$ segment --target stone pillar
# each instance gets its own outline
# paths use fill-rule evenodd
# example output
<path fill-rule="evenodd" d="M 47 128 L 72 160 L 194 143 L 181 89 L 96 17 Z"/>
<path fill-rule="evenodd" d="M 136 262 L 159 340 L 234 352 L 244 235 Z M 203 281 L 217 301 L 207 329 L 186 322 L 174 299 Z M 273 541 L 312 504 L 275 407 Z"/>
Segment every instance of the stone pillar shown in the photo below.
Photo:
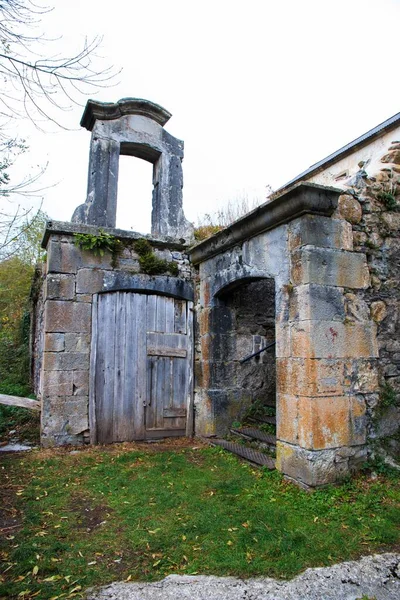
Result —
<path fill-rule="evenodd" d="M 340 480 L 366 458 L 366 409 L 364 394 L 376 391 L 377 379 L 372 360 L 377 357 L 376 325 L 370 320 L 368 311 L 357 298 L 357 291 L 369 286 L 369 275 L 365 255 L 352 251 L 351 227 L 346 221 L 314 216 L 303 216 L 289 225 L 289 247 L 291 262 L 291 282 L 286 288 L 286 309 L 277 319 L 277 469 L 306 487 L 317 487 Z"/>
<path fill-rule="evenodd" d="M 85 204 L 79 206 L 76 210 L 73 216 L 73 221 L 104 227 L 116 227 L 117 195 L 120 145 L 116 140 L 100 138 L 95 130 L 92 135 L 89 162 L 88 181 L 87 198 Z"/>
<path fill-rule="evenodd" d="M 76 274 L 81 262 L 81 253 L 72 240 L 61 236 L 55 236 L 50 239 L 47 249 L 48 253 L 48 270 L 45 282 L 44 325 L 44 350 L 41 375 L 40 394 L 42 401 L 42 446 L 47 446 L 83 443 L 88 427 L 89 360 L 91 321 L 91 296 L 76 294 Z"/>

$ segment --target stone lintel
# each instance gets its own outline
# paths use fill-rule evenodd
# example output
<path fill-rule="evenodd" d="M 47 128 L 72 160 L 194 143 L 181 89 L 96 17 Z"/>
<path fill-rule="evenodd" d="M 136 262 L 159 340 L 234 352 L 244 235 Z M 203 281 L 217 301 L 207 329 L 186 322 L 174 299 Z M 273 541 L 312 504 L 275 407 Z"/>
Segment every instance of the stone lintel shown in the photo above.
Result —
<path fill-rule="evenodd" d="M 217 234 L 193 247 L 189 252 L 192 262 L 198 264 L 211 257 L 230 248 L 235 245 L 257 234 L 274 228 L 306 214 L 322 215 L 328 217 L 332 215 L 337 206 L 339 195 L 343 192 L 336 188 L 307 183 L 300 183 L 289 191 L 258 207 Z"/>
<path fill-rule="evenodd" d="M 148 100 L 136 98 L 123 98 L 116 102 L 102 102 L 90 99 L 87 103 L 81 119 L 80 125 L 90 131 L 93 129 L 96 120 L 115 120 L 127 115 L 140 115 L 148 118 L 156 122 L 163 127 L 168 121 L 172 115 L 169 111 L 157 104 Z"/>

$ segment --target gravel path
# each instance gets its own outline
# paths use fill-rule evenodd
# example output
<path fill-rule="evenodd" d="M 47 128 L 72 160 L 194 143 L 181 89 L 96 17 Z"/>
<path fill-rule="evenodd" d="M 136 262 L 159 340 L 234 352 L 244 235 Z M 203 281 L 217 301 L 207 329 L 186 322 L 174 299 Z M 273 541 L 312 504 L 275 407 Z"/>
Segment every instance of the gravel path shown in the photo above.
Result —
<path fill-rule="evenodd" d="M 159 582 L 147 583 L 114 583 L 105 587 L 88 591 L 87 600 L 355 600 L 363 598 L 363 600 L 400 600 L 400 554 L 391 554 L 387 554 L 364 557 L 357 561 L 346 562 L 326 568 L 309 569 L 290 581 L 284 581 L 272 579 L 256 579 L 242 580 L 231 577 L 226 578 L 209 576 L 182 576 L 172 575 Z"/>

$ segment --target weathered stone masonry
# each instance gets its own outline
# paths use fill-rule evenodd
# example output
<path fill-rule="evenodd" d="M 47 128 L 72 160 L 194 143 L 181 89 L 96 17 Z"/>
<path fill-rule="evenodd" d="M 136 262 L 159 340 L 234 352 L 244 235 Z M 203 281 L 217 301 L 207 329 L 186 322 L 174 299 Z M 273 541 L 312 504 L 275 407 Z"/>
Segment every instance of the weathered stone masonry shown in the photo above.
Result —
<path fill-rule="evenodd" d="M 197 306 L 200 342 L 195 400 L 197 433 L 208 435 L 223 432 L 226 422 L 219 405 L 221 392 L 214 365 L 218 361 L 212 342 L 215 322 L 224 318 L 218 299 L 220 293 L 244 282 L 266 278 L 275 280 L 278 437 L 277 467 L 288 476 L 308 486 L 322 485 L 339 479 L 366 458 L 366 405 L 357 392 L 373 393 L 377 387 L 370 362 L 377 356 L 376 325 L 366 314 L 363 323 L 352 320 L 350 291 L 366 288 L 369 284 L 369 274 L 365 256 L 354 252 L 351 225 L 345 221 L 331 218 L 337 206 L 339 190 L 301 185 L 286 195 L 258 209 L 241 222 L 242 233 L 235 226 L 195 247 L 191 253 L 192 260 L 199 268 L 200 292 Z M 247 240 L 246 229 L 252 228 L 253 237 Z M 277 221 L 287 221 L 276 226 Z"/>
<path fill-rule="evenodd" d="M 129 247 L 124 250 L 115 268 L 110 252 L 101 257 L 94 256 L 92 252 L 80 250 L 75 243 L 74 233 L 96 231 L 94 227 L 54 222 L 48 225 L 45 240 L 47 251 L 47 273 L 45 281 L 43 360 L 40 393 L 42 400 L 42 442 L 43 446 L 81 443 L 89 441 L 89 377 L 92 304 L 94 294 L 116 290 L 141 290 L 150 292 L 154 289 L 163 293 L 165 289 L 180 296 L 185 294 L 184 285 L 191 276 L 189 264 L 182 245 L 176 244 L 175 249 L 159 240 L 152 240 L 158 257 L 177 263 L 180 271 L 180 278 L 165 276 L 153 277 L 141 274 L 137 254 Z M 106 230 L 126 241 L 135 240 L 139 235 L 117 230 Z"/>
<path fill-rule="evenodd" d="M 193 226 L 185 220 L 182 205 L 182 174 L 183 142 L 175 138 L 162 128 L 172 115 L 159 106 L 141 99 L 125 99 L 115 103 L 100 103 L 88 101 L 81 124 L 93 132 L 90 153 L 87 201 L 75 210 L 71 223 L 48 222 L 43 244 L 47 251 L 47 265 L 44 283 L 44 301 L 37 315 L 37 321 L 41 330 L 37 343 L 36 371 L 41 370 L 37 390 L 42 402 L 42 442 L 44 446 L 83 443 L 95 438 L 95 432 L 90 430 L 89 396 L 93 297 L 97 294 L 124 291 L 159 295 L 189 300 L 193 294 L 191 280 L 192 273 L 185 251 L 193 233 Z M 118 177 L 118 162 L 120 153 L 136 156 L 154 163 L 152 226 L 152 236 L 115 229 Z M 145 237 L 158 258 L 175 263 L 178 268 L 178 276 L 160 275 L 152 276 L 142 273 L 137 254 L 134 249 L 134 241 Z M 122 241 L 123 250 L 116 259 L 108 251 L 101 257 L 80 249 L 76 244 L 75 234 L 99 235 L 100 230 Z"/>
<path fill-rule="evenodd" d="M 39 304 L 36 372 L 40 371 L 39 394 L 42 400 L 42 442 L 45 446 L 95 441 L 89 407 L 89 394 L 93 405 L 91 340 L 93 299 L 96 295 L 123 290 L 182 299 L 191 306 L 195 283 L 195 396 L 187 414 L 187 432 L 205 436 L 222 435 L 258 401 L 277 399 L 277 469 L 305 487 L 316 487 L 340 480 L 364 463 L 373 441 L 379 439 L 389 452 L 400 453 L 399 431 L 400 352 L 398 315 L 400 308 L 400 249 L 399 234 L 400 144 L 391 131 L 400 123 L 399 114 L 313 167 L 272 196 L 272 200 L 209 239 L 189 249 L 192 228 L 182 213 L 182 171 L 183 143 L 162 129 L 170 115 L 163 108 L 143 100 L 125 99 L 114 104 L 89 102 L 81 123 L 92 132 L 87 199 L 74 213 L 73 223 L 48 223 L 44 241 L 48 255 L 43 297 Z M 143 235 L 115 229 L 119 154 L 130 154 L 154 163 L 152 235 L 146 236 L 157 256 L 178 265 L 178 276 L 143 274 L 133 242 Z M 123 251 L 116 260 L 107 252 L 102 258 L 76 247 L 75 233 L 97 234 L 100 228 L 123 241 Z M 243 364 L 241 359 L 275 341 L 276 349 Z M 169 354 L 182 356 L 182 350 L 167 343 Z M 179 322 L 170 339 L 179 340 Z"/>

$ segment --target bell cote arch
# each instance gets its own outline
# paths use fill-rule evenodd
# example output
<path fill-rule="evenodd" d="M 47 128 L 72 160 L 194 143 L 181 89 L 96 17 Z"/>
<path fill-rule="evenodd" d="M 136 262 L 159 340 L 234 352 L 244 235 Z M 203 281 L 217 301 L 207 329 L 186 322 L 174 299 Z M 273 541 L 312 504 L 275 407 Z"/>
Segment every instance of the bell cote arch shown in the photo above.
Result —
<path fill-rule="evenodd" d="M 114 103 L 106 103 L 89 100 L 85 108 L 80 125 L 92 132 L 89 162 L 87 197 L 85 203 L 77 207 L 72 218 L 72 222 L 114 228 L 116 222 L 119 155 L 133 156 L 150 162 L 153 166 L 153 181 L 151 234 L 156 237 L 170 237 L 190 241 L 193 236 L 193 226 L 185 218 L 182 206 L 182 189 L 183 185 L 182 164 L 184 153 L 184 143 L 167 132 L 163 127 L 172 115 L 165 108 L 147 100 L 132 98 L 126 98 Z"/>

